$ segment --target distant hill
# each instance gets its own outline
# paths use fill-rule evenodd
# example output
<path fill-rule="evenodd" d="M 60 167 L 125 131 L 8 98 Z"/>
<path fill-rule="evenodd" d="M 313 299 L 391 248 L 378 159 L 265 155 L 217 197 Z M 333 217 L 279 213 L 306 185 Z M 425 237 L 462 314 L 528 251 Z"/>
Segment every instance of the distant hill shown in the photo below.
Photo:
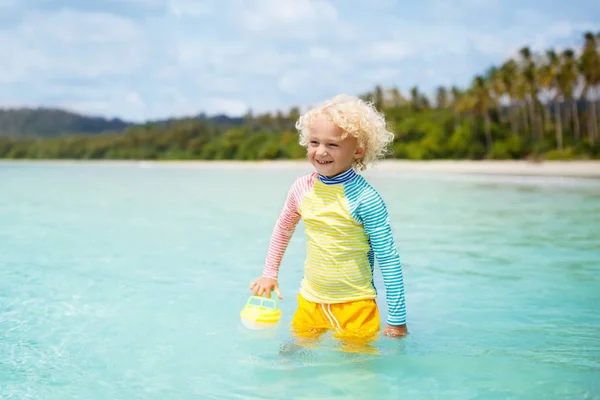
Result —
<path fill-rule="evenodd" d="M 221 127 L 219 128 L 228 129 L 234 126 L 238 126 L 244 123 L 244 117 L 230 117 L 226 115 L 222 114 L 218 114 L 213 116 L 209 116 L 203 113 L 201 113 L 195 116 L 185 118 L 172 118 L 160 120 L 154 120 L 148 121 L 142 125 L 149 123 L 159 125 L 169 126 L 173 123 L 184 120 L 188 120 L 192 119 L 196 120 L 203 121 L 210 125 L 215 125 Z"/>
<path fill-rule="evenodd" d="M 48 108 L 20 108 L 16 109 L 0 109 L 0 137 L 6 137 L 18 139 L 23 138 L 45 138 L 67 136 L 77 134 L 100 134 L 121 132 L 127 128 L 138 124 L 118 119 L 110 119 L 84 115 L 60 109 Z M 192 118 L 206 121 L 226 128 L 239 125 L 243 122 L 243 117 L 232 118 L 225 115 L 220 115 L 209 117 L 204 114 L 200 114 Z M 179 119 L 166 119 L 155 121 L 147 121 L 156 124 L 167 125 Z"/>
<path fill-rule="evenodd" d="M 118 132 L 133 124 L 119 119 L 108 119 L 100 117 L 94 117 L 82 115 L 60 109 L 44 108 L 20 108 L 18 109 L 0 109 L 0 137 L 23 138 L 37 138 L 64 136 L 78 133 L 97 134 L 108 132 Z"/>

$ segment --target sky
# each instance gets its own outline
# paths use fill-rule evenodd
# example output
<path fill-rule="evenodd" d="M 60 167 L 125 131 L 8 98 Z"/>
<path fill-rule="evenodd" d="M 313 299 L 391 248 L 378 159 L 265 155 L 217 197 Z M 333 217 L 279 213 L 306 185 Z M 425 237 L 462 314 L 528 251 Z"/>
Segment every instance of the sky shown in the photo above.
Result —
<path fill-rule="evenodd" d="M 415 85 L 430 96 L 438 85 L 466 87 L 478 74 L 514 55 L 522 45 L 543 53 L 548 48 L 580 48 L 584 31 L 600 32 L 600 3 L 596 0 L 424 0 L 418 1 L 378 0 L 7 0 L 0 0 L 0 107 L 57 107 L 95 116 L 115 117 L 137 122 L 172 117 L 224 113 L 232 116 L 278 110 L 285 112 L 295 105 L 303 109 L 340 93 L 359 95 L 379 84 L 384 87 L 397 87 L 404 95 Z"/>

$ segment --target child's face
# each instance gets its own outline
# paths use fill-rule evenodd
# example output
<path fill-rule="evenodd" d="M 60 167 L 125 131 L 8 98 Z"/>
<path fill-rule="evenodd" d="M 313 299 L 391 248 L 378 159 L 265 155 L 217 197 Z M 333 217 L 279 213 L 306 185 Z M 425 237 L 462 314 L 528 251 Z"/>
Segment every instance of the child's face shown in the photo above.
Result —
<path fill-rule="evenodd" d="M 344 140 L 341 139 L 342 131 L 339 127 L 323 118 L 316 120 L 311 130 L 308 140 L 308 158 L 318 173 L 330 177 L 337 175 L 351 168 L 353 161 L 363 155 L 363 150 L 359 147 L 356 138 L 349 134 Z"/>

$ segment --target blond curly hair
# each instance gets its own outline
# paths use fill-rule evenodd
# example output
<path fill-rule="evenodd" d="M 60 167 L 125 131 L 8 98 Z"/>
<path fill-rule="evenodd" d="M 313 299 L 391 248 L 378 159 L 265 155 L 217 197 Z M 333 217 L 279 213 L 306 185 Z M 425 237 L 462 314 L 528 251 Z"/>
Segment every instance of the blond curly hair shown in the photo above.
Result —
<path fill-rule="evenodd" d="M 309 110 L 300 117 L 295 125 L 299 133 L 299 142 L 305 149 L 308 145 L 309 131 L 315 120 L 320 117 L 324 117 L 343 130 L 342 139 L 350 135 L 356 138 L 360 147 L 364 150 L 364 156 L 359 159 L 354 159 L 353 168 L 362 171 L 386 155 L 388 145 L 394 140 L 395 136 L 389 129 L 382 113 L 377 111 L 371 102 L 364 101 L 357 97 L 344 94 L 340 94 Z"/>

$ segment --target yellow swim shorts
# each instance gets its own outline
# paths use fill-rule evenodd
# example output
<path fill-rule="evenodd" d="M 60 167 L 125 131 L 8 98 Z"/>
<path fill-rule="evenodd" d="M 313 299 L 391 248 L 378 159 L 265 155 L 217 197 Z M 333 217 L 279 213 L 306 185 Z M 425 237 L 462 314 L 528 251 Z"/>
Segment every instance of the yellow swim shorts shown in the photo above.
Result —
<path fill-rule="evenodd" d="M 361 300 L 343 303 L 331 304 L 321 304 L 308 301 L 298 294 L 298 306 L 291 323 L 293 333 L 302 338 L 315 338 L 329 330 L 333 332 L 333 336 L 347 343 L 367 343 L 375 339 L 380 329 L 380 315 L 375 299 Z"/>

